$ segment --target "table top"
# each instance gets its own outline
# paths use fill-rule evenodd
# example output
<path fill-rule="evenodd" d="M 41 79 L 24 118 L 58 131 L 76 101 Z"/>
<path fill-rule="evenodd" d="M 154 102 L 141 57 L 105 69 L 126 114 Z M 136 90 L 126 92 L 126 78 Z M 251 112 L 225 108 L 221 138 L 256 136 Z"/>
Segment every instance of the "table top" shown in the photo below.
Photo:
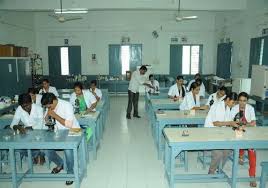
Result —
<path fill-rule="evenodd" d="M 15 108 L 18 107 L 18 103 L 11 103 L 10 105 L 0 109 L 0 115 L 9 111 L 13 109 L 11 108 Z"/>
<path fill-rule="evenodd" d="M 182 101 L 177 100 L 177 101 L 172 100 L 174 99 L 166 98 L 160 98 L 158 99 L 151 99 L 152 106 L 153 105 L 164 105 L 175 104 L 180 105 Z"/>
<path fill-rule="evenodd" d="M 242 137 L 238 137 L 236 136 L 236 132 L 231 129 L 233 128 L 227 127 L 220 127 L 216 128 L 165 128 L 164 130 L 164 134 L 169 143 L 191 143 L 191 142 L 195 143 L 214 142 L 212 143 L 220 142 L 224 142 L 224 143 L 232 141 L 234 143 L 238 141 L 240 142 L 244 142 L 251 141 L 251 142 L 258 141 L 263 141 L 268 143 L 268 127 L 250 127 L 246 129 L 246 132 L 244 132 Z M 182 136 L 183 132 L 183 131 L 187 130 L 189 134 L 189 136 Z M 264 147 L 268 148 L 268 144 Z"/>
<path fill-rule="evenodd" d="M 71 149 L 78 146 L 81 141 L 83 136 L 72 136 L 68 136 L 69 130 L 59 130 L 58 133 L 51 132 L 46 130 L 30 130 L 25 134 L 14 135 L 14 134 L 13 130 L 1 130 L 0 135 L 0 149 L 6 149 L 10 148 L 19 149 L 35 149 L 33 148 L 40 149 Z"/>
<path fill-rule="evenodd" d="M 166 110 L 168 111 L 160 111 L 161 113 L 156 112 L 156 117 L 159 122 L 159 120 L 174 119 L 192 119 L 203 118 L 205 119 L 207 115 L 208 111 L 209 110 L 195 110 L 195 114 L 191 114 L 190 111 L 186 110 L 176 110 L 172 111 Z"/>
<path fill-rule="evenodd" d="M 180 105 L 182 102 L 182 100 L 173 101 L 175 100 L 168 98 L 159 98 L 157 99 L 151 99 L 152 106 L 153 105 L 171 105 L 176 104 Z M 202 105 L 206 104 L 207 100 L 208 99 L 200 99 L 200 104 Z"/>

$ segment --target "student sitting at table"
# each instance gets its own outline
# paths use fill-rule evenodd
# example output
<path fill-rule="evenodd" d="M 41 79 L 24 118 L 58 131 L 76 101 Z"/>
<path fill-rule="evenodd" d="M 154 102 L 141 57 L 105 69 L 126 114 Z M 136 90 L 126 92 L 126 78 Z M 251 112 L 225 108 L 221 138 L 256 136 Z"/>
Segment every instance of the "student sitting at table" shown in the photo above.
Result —
<path fill-rule="evenodd" d="M 39 95 L 37 89 L 33 88 L 29 88 L 28 90 L 28 94 L 30 95 L 32 99 L 32 103 L 36 104 L 40 106 L 42 106 L 41 103 L 42 96 L 40 93 Z"/>
<path fill-rule="evenodd" d="M 73 108 L 70 102 L 65 101 L 57 98 L 53 93 L 45 93 L 42 98 L 41 102 L 43 106 L 47 108 L 46 119 L 50 116 L 56 120 L 55 128 L 60 129 L 80 128 L 79 124 L 74 114 Z M 61 157 L 57 154 L 55 150 L 48 150 L 48 156 L 49 160 L 54 162 L 57 166 L 58 167 L 53 168 L 52 172 L 51 173 L 55 174 L 60 172 L 63 168 L 63 161 Z M 72 150 L 64 150 L 67 166 L 67 174 L 73 174 L 73 167 L 74 163 L 73 152 Z M 66 185 L 70 185 L 73 184 L 73 181 L 66 181 Z"/>
<path fill-rule="evenodd" d="M 21 134 L 25 134 L 27 130 L 38 129 L 44 129 L 43 109 L 40 105 L 34 104 L 32 102 L 31 96 L 28 94 L 21 94 L 18 99 L 18 103 L 19 105 L 15 112 L 13 119 L 10 126 L 14 131 L 18 130 Z M 45 162 L 44 153 L 39 150 L 32 150 L 32 155 L 34 163 L 36 164 L 38 163 L 42 165 Z M 23 155 L 27 155 L 27 151 L 23 149 L 22 154 Z M 21 121 L 23 125 L 19 125 L 20 123 Z"/>
<path fill-rule="evenodd" d="M 249 104 L 247 104 L 249 97 L 249 95 L 245 92 L 241 92 L 238 96 L 238 100 L 239 104 L 238 104 L 232 108 L 231 113 L 233 120 L 243 124 L 243 128 L 248 127 L 256 126 L 256 120 L 254 108 Z M 253 178 L 255 177 L 256 173 L 256 153 L 254 149 L 248 149 L 249 169 L 249 176 Z M 239 155 L 239 164 L 242 165 L 244 164 L 244 150 L 240 150 Z M 256 187 L 257 185 L 255 181 L 253 181 L 249 183 L 251 187 Z"/>
<path fill-rule="evenodd" d="M 180 99 L 183 99 L 185 97 L 186 91 L 186 87 L 184 85 L 184 81 L 183 76 L 177 76 L 176 81 L 176 83 L 170 87 L 168 94 L 169 98 L 174 99 L 174 101 L 176 101 Z"/>
<path fill-rule="evenodd" d="M 55 87 L 50 86 L 50 83 L 48 79 L 44 79 L 42 82 L 42 89 L 40 89 L 39 94 L 49 93 L 53 93 L 57 98 L 59 95 Z"/>
<path fill-rule="evenodd" d="M 226 96 L 223 101 L 219 102 L 211 107 L 206 118 L 205 122 L 204 127 L 226 127 L 224 126 L 236 127 L 238 126 L 237 122 L 233 121 L 231 114 L 231 109 L 235 104 L 238 98 L 236 93 L 232 92 L 232 93 L 226 95 Z M 227 160 L 231 152 L 231 150 L 212 150 L 211 157 L 211 162 L 208 174 L 214 174 L 220 163 L 222 160 L 222 167 L 223 167 Z"/>
<path fill-rule="evenodd" d="M 160 89 L 159 84 L 160 83 L 156 80 L 155 80 L 153 75 L 151 75 L 153 74 L 149 75 L 149 81 L 146 83 L 151 84 L 149 85 L 153 87 L 147 87 L 146 85 L 146 91 L 149 93 L 159 93 L 159 87 Z"/>
<path fill-rule="evenodd" d="M 101 90 L 97 88 L 97 81 L 96 80 L 92 80 L 90 85 L 90 89 L 89 89 L 92 94 L 94 95 L 97 100 L 98 101 L 102 99 L 102 91 Z"/>
<path fill-rule="evenodd" d="M 204 106 L 200 106 L 200 98 L 199 93 L 200 89 L 200 85 L 199 85 L 195 82 L 191 84 L 190 91 L 187 93 L 186 94 L 181 104 L 180 105 L 180 110 L 201 110 L 207 108 Z"/>
<path fill-rule="evenodd" d="M 79 111 L 85 111 L 90 112 L 95 111 L 96 105 L 97 105 L 97 101 L 94 95 L 88 90 L 83 90 L 83 86 L 82 83 L 78 82 L 77 81 L 74 85 L 74 91 L 71 95 L 70 99 L 70 103 L 74 106 L 76 106 L 77 99 L 78 101 L 79 107 Z"/>
<path fill-rule="evenodd" d="M 193 82 L 198 82 L 200 85 L 200 94 L 199 92 L 200 97 L 205 97 L 205 87 L 202 81 L 201 76 L 199 73 L 197 73 L 194 78 L 195 79 L 191 80 L 188 84 L 188 88 L 187 86 L 188 91 L 190 91 L 190 87 Z"/>
<path fill-rule="evenodd" d="M 218 91 L 210 95 L 207 101 L 206 106 L 208 110 L 212 105 L 213 105 L 218 103 L 224 100 L 225 97 L 227 92 L 227 88 L 225 86 L 221 86 L 218 90 Z"/>

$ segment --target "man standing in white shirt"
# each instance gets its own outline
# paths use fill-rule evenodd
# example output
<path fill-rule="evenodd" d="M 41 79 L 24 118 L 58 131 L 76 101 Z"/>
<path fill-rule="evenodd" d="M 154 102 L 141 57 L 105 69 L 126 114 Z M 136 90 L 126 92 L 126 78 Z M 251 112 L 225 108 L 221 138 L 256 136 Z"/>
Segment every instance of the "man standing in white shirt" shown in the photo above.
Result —
<path fill-rule="evenodd" d="M 101 90 L 97 88 L 97 81 L 96 80 L 92 80 L 90 85 L 90 89 L 89 89 L 92 94 L 94 95 L 97 100 L 98 101 L 102 99 L 102 91 Z"/>
<path fill-rule="evenodd" d="M 11 123 L 10 128 L 16 131 L 18 129 L 21 134 L 25 134 L 27 130 L 36 129 L 43 129 L 44 127 L 43 108 L 40 106 L 36 104 L 32 104 L 32 100 L 30 95 L 28 94 L 20 94 L 18 100 L 19 105 L 15 112 L 13 119 Z M 39 164 L 43 165 L 45 161 L 44 153 L 39 150 L 35 149 L 37 150 L 32 150 L 32 154 L 33 160 L 35 164 L 39 163 Z M 23 155 L 27 155 L 27 151 L 25 150 L 21 150 L 21 154 Z M 19 125 L 20 123 L 21 121 L 23 125 Z"/>
<path fill-rule="evenodd" d="M 80 128 L 79 124 L 75 117 L 73 109 L 71 103 L 57 98 L 53 93 L 44 93 L 41 102 L 43 106 L 44 106 L 48 109 L 47 113 L 46 118 L 49 116 L 55 119 L 56 120 L 56 124 L 55 125 L 57 129 L 65 129 L 76 128 Z M 51 173 L 55 174 L 60 172 L 63 168 L 63 161 L 61 157 L 54 151 L 56 150 L 48 150 L 48 156 L 49 160 L 54 162 L 54 163 L 58 166 L 53 169 Z M 74 163 L 73 152 L 72 150 L 64 150 L 67 166 L 67 174 L 73 174 L 73 167 Z M 66 181 L 66 185 L 70 185 L 73 184 L 73 181 Z"/>
<path fill-rule="evenodd" d="M 50 86 L 50 83 L 48 79 L 44 79 L 42 82 L 42 89 L 40 89 L 39 94 L 49 93 L 53 93 L 57 98 L 59 95 L 55 87 Z"/>
<path fill-rule="evenodd" d="M 153 89 L 153 86 L 149 85 L 151 84 L 145 83 L 145 81 L 144 76 L 147 71 L 147 69 L 145 65 L 141 66 L 139 70 L 134 71 L 131 76 L 131 79 L 129 84 L 128 93 L 128 103 L 126 119 L 131 119 L 132 104 L 134 108 L 134 112 L 133 117 L 140 118 L 139 114 L 138 113 L 138 109 L 139 93 L 139 89 L 140 85 L 144 85 L 148 87 Z"/>

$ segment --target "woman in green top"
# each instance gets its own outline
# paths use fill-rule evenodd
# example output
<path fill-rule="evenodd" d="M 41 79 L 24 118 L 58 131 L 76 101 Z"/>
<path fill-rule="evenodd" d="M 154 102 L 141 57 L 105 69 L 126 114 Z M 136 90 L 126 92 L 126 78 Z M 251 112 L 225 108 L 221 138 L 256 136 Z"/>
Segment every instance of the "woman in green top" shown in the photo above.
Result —
<path fill-rule="evenodd" d="M 82 83 L 78 82 L 77 81 L 74 85 L 74 91 L 71 95 L 70 100 L 71 104 L 75 107 L 75 106 L 79 106 L 79 111 L 85 111 L 90 112 L 95 111 L 96 105 L 97 105 L 97 101 L 93 94 L 91 94 L 89 90 L 83 90 L 83 86 Z"/>

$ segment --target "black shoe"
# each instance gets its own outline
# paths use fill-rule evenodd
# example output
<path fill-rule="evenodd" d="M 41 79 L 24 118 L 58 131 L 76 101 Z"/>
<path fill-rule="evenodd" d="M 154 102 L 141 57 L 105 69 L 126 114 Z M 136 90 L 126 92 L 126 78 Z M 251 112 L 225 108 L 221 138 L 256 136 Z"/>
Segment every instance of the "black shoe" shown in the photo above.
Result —
<path fill-rule="evenodd" d="M 73 181 L 66 181 L 66 185 L 69 186 L 67 185 L 72 185 L 73 183 Z"/>
<path fill-rule="evenodd" d="M 137 118 L 141 118 L 141 116 L 137 115 L 133 115 L 133 117 Z"/>
<path fill-rule="evenodd" d="M 53 168 L 52 172 L 50 173 L 55 174 L 56 174 L 60 172 L 63 168 L 63 166 L 61 166 Z"/>
<path fill-rule="evenodd" d="M 130 115 L 126 115 L 127 120 L 128 119 L 131 119 L 131 116 Z"/>

